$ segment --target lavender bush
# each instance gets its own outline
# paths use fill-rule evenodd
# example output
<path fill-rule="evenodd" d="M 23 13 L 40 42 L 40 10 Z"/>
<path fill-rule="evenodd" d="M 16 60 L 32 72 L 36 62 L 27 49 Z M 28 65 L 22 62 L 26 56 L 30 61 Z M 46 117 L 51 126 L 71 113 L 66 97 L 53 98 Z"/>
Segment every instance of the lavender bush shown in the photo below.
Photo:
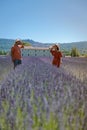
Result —
<path fill-rule="evenodd" d="M 51 65 L 52 58 L 50 57 L 25 57 L 24 56 L 22 65 L 18 66 L 14 71 L 12 68 L 11 60 L 9 63 L 10 68 L 11 68 L 8 72 L 8 74 L 5 79 L 1 84 L 0 91 L 0 129 L 3 130 L 87 130 L 87 109 L 86 111 L 87 105 L 87 83 L 86 66 L 87 64 L 86 59 L 83 59 L 63 58 L 63 62 L 60 68 L 56 68 L 56 67 Z M 79 62 L 81 64 L 78 66 Z M 80 76 L 78 75 L 83 74 Z M 5 62 L 7 62 L 6 59 Z"/>

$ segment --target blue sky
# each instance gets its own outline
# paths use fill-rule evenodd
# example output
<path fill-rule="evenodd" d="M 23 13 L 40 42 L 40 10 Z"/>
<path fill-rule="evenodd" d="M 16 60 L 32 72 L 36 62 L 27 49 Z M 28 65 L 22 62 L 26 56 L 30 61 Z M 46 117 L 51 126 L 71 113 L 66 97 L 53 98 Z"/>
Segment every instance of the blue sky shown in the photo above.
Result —
<path fill-rule="evenodd" d="M 32 39 L 32 40 L 44 43 L 56 43 L 54 42 L 63 43 L 81 41 L 87 41 L 87 0 L 0 0 L 0 38 L 5 38 L 18 39 L 16 38 L 25 39 Z"/>

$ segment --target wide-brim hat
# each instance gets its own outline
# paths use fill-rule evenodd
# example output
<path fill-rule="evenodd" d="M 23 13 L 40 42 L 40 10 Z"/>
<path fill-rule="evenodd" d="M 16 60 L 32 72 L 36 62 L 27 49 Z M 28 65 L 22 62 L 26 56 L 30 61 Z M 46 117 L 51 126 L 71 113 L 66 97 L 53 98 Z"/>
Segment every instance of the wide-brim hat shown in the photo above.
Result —
<path fill-rule="evenodd" d="M 15 44 L 18 45 L 22 45 L 23 43 L 20 39 L 16 39 Z"/>

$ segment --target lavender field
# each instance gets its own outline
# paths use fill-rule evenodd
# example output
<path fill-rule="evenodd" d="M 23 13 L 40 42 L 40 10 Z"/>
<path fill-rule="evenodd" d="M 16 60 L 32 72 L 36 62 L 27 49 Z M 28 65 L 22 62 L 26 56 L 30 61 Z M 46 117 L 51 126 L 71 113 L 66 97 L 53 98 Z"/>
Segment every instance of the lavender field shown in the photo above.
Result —
<path fill-rule="evenodd" d="M 62 63 L 60 68 L 57 68 L 51 64 L 52 60 L 52 57 L 23 57 L 22 61 L 22 65 L 18 66 L 14 71 L 13 69 L 13 65 L 9 56 L 7 57 L 8 56 L 4 57 L 0 57 L 0 130 L 87 130 L 87 58 L 76 58 L 66 57 L 62 59 Z"/>

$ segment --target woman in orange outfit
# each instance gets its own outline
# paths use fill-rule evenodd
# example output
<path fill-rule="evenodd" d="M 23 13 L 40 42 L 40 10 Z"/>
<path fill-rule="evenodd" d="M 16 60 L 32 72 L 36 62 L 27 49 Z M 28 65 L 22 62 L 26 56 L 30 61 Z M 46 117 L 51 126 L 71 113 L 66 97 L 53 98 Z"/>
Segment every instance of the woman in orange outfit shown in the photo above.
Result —
<path fill-rule="evenodd" d="M 14 45 L 11 49 L 11 55 L 14 66 L 14 70 L 16 66 L 22 63 L 21 58 L 21 48 L 24 48 L 23 44 L 20 40 L 16 40 Z"/>
<path fill-rule="evenodd" d="M 57 45 L 53 45 L 50 49 L 51 54 L 54 56 L 52 63 L 54 65 L 58 67 L 60 67 L 62 55 L 62 52 L 60 51 L 58 46 Z"/>

